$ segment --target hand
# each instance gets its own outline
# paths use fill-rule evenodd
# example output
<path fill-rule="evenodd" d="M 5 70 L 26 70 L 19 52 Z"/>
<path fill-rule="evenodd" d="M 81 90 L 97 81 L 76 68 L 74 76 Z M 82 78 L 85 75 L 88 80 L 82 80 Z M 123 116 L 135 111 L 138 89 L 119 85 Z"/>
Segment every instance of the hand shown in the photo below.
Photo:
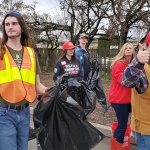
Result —
<path fill-rule="evenodd" d="M 148 50 L 146 49 L 145 48 L 142 44 L 139 43 L 139 50 L 137 56 L 137 58 L 139 62 L 144 64 L 148 62 L 149 62 L 149 60 L 150 54 Z"/>
<path fill-rule="evenodd" d="M 41 101 L 42 95 L 38 95 L 37 98 L 38 101 Z"/>

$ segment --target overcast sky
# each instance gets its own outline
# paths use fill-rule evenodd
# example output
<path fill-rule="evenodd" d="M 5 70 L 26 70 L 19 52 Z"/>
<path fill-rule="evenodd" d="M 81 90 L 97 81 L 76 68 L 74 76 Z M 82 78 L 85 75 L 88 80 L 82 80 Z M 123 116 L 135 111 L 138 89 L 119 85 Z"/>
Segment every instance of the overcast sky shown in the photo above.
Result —
<path fill-rule="evenodd" d="M 59 16 L 57 15 L 61 16 L 60 8 L 58 0 L 24 0 L 22 1 L 26 4 L 30 4 L 34 2 L 32 1 L 34 1 L 38 2 L 36 6 L 38 12 L 45 13 L 50 13 L 50 14 L 52 18 L 52 19 L 56 17 L 54 16 Z M 1 31 L 0 33 L 0 38 L 1 36 Z M 1 3 L 1 0 L 0 1 Z"/>
<path fill-rule="evenodd" d="M 50 9 L 54 7 L 55 6 L 59 5 L 58 1 L 56 0 L 23 0 L 25 3 L 29 4 L 34 2 L 34 1 L 38 2 L 37 6 L 38 8 L 42 8 L 43 10 L 43 8 L 48 9 Z"/>
<path fill-rule="evenodd" d="M 34 2 L 32 1 L 37 1 L 38 3 L 36 6 L 37 10 L 41 12 L 45 12 L 45 13 L 49 12 L 55 16 L 56 15 L 60 15 L 60 8 L 58 0 L 22 0 L 25 2 L 23 3 L 30 4 Z"/>

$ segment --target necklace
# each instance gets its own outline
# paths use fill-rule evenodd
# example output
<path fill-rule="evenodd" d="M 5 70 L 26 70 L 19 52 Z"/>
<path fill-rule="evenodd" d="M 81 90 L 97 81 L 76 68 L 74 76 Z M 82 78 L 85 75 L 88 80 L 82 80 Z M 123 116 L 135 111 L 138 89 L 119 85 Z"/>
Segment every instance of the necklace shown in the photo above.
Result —
<path fill-rule="evenodd" d="M 9 51 L 11 54 L 13 58 L 17 60 L 22 58 L 22 49 L 20 50 L 15 50 L 9 47 L 8 46 Z"/>
<path fill-rule="evenodd" d="M 16 54 L 16 59 L 19 59 L 20 58 L 19 54 Z"/>

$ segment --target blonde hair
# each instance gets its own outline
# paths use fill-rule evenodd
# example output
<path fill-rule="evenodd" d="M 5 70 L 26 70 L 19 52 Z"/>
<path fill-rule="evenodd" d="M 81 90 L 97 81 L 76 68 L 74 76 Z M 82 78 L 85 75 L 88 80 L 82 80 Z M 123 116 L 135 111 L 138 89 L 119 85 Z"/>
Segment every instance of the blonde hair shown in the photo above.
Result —
<path fill-rule="evenodd" d="M 134 52 L 133 50 L 133 56 L 135 56 L 135 51 L 134 47 L 132 43 L 125 43 L 121 48 L 119 52 L 113 59 L 112 64 L 111 62 L 111 67 L 113 67 L 113 66 L 116 62 L 120 60 L 121 61 L 123 61 L 124 57 L 125 49 L 127 45 L 129 45 L 133 48 Z"/>

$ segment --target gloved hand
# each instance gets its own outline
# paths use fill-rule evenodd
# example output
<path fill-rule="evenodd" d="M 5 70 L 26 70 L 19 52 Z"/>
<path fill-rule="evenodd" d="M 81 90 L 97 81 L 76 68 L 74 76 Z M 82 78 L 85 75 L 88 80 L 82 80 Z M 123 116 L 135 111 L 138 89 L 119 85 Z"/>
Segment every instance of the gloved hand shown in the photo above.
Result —
<path fill-rule="evenodd" d="M 43 95 L 38 95 L 37 98 L 38 102 L 39 100 L 40 102 Z"/>

